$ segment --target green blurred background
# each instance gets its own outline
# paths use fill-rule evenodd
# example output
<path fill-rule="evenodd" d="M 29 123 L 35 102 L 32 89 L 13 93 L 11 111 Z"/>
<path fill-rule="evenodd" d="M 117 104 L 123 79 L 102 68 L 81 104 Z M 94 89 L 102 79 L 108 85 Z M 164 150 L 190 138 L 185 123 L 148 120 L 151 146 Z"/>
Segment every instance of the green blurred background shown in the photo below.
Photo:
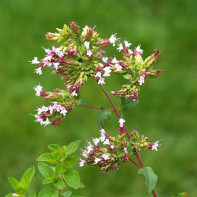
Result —
<path fill-rule="evenodd" d="M 62 27 L 64 23 L 74 20 L 82 27 L 86 25 L 95 26 L 97 31 L 101 33 L 101 36 L 109 38 L 112 33 L 118 33 L 118 37 L 127 38 L 135 46 L 140 43 L 144 51 L 143 57 L 150 55 L 156 47 L 163 52 L 155 66 L 165 71 L 158 79 L 149 80 L 139 96 L 140 103 L 124 115 L 127 127 L 131 129 L 135 128 L 140 132 L 150 137 L 152 142 L 163 138 L 162 145 L 157 152 L 151 150 L 141 154 L 145 166 L 151 166 L 160 177 L 156 189 L 160 196 L 171 196 L 185 190 L 192 196 L 197 196 L 197 155 L 196 151 L 197 127 L 197 100 L 197 64 L 197 1 L 169 0 L 161 1 L 135 0 L 131 1 L 121 0 L 99 0 L 95 1 L 85 0 L 0 0 L 0 7 L 0 126 L 0 197 L 12 191 L 7 179 L 8 176 L 20 177 L 27 168 L 36 164 L 36 158 L 47 150 L 46 146 L 51 143 L 64 145 L 78 139 L 82 140 L 82 146 L 93 137 L 98 136 L 98 127 L 96 121 L 99 111 L 86 108 L 78 107 L 69 114 L 60 127 L 43 127 L 38 124 L 34 123 L 34 118 L 29 114 L 34 114 L 36 106 L 48 103 L 37 97 L 32 87 L 40 82 L 46 90 L 51 90 L 57 87 L 63 88 L 63 81 L 56 75 L 52 75 L 46 70 L 42 76 L 34 74 L 35 67 L 28 62 L 36 56 L 43 59 L 44 53 L 42 46 L 47 47 L 52 45 L 45 40 L 45 32 L 55 32 L 56 27 Z M 86 185 L 86 189 L 81 189 L 80 194 L 92 197 L 105 197 L 150 196 L 146 191 L 143 175 L 138 176 L 136 167 L 128 163 L 121 165 L 119 170 L 102 175 L 97 167 L 76 168 L 80 171 L 82 182 Z M 94 80 L 89 80 L 81 90 L 81 97 L 89 105 L 111 107 Z M 113 76 L 111 80 L 107 79 L 105 87 L 107 91 L 116 90 L 120 87 L 122 79 Z M 117 121 L 114 116 L 110 121 L 106 121 L 106 126 L 111 134 L 117 132 Z M 41 189 L 41 176 L 37 176 L 33 181 L 32 188 Z M 113 97 L 114 101 L 118 104 L 118 99 Z"/>

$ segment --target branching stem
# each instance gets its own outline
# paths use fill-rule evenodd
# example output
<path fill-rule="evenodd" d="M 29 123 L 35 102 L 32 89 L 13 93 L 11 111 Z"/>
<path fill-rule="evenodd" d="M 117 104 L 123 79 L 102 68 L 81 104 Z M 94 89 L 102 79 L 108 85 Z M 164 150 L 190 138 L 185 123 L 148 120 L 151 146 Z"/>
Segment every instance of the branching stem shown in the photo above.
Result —
<path fill-rule="evenodd" d="M 109 101 L 112 106 L 114 110 L 114 112 L 116 115 L 119 120 L 121 117 L 117 109 L 114 105 L 111 99 L 105 90 L 102 85 L 99 85 Z M 137 164 L 138 167 L 143 169 L 144 167 L 142 163 L 142 162 L 139 152 L 137 152 L 136 155 L 137 159 L 139 163 L 139 165 Z M 127 137 L 129 140 L 130 142 L 130 136 L 128 131 L 125 126 L 125 125 L 122 126 L 125 128 L 125 132 L 127 136 Z M 152 190 L 152 193 L 154 197 L 157 197 L 157 195 L 155 191 L 156 190 Z M 134 163 L 136 166 L 136 163 L 132 160 L 130 158 L 130 161 Z"/>
<path fill-rule="evenodd" d="M 102 110 L 110 111 L 114 112 L 114 109 L 106 109 L 102 107 L 97 107 L 84 104 L 81 105 L 88 108 L 90 108 Z"/>

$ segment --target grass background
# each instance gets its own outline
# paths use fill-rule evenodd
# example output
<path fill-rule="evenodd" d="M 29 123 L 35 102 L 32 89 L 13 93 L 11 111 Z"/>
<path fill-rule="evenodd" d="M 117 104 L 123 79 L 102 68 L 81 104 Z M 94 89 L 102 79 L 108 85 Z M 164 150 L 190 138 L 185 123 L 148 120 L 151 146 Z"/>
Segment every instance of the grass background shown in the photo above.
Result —
<path fill-rule="evenodd" d="M 97 31 L 101 33 L 101 36 L 109 38 L 112 33 L 118 33 L 118 37 L 127 38 L 135 46 L 141 43 L 145 57 L 151 54 L 156 47 L 163 51 L 157 63 L 157 68 L 163 69 L 164 73 L 158 79 L 148 80 L 140 95 L 140 103 L 124 115 L 128 128 L 135 128 L 140 132 L 150 137 L 152 141 L 163 139 L 162 144 L 158 152 L 151 151 L 142 153 L 142 157 L 145 166 L 151 166 L 160 177 L 156 189 L 160 196 L 171 196 L 186 190 L 192 197 L 197 195 L 197 164 L 196 144 L 197 134 L 196 130 L 197 108 L 197 69 L 196 65 L 197 61 L 197 24 L 196 20 L 197 14 L 197 2 L 190 0 L 161 1 L 157 0 L 126 0 L 69 0 L 0 0 L 0 6 L 0 145 L 0 197 L 12 191 L 7 179 L 8 176 L 21 177 L 22 173 L 29 167 L 36 164 L 36 158 L 47 150 L 46 146 L 51 143 L 56 143 L 64 145 L 78 139 L 82 140 L 81 146 L 86 145 L 86 140 L 90 140 L 92 136 L 98 136 L 98 128 L 96 121 L 99 111 L 78 107 L 68 116 L 60 127 L 43 127 L 38 124 L 34 123 L 34 119 L 30 114 L 35 113 L 36 106 L 48 103 L 34 96 L 35 92 L 32 87 L 40 82 L 46 90 L 51 90 L 57 87 L 63 88 L 63 84 L 59 77 L 45 72 L 41 77 L 34 74 L 34 67 L 28 61 L 35 56 L 41 58 L 45 55 L 42 46 L 48 47 L 52 44 L 43 39 L 46 32 L 54 32 L 56 27 L 62 27 L 64 23 L 74 20 L 82 27 L 86 25 L 95 26 Z M 148 196 L 142 176 L 138 176 L 136 167 L 127 163 L 120 166 L 120 170 L 101 175 L 98 168 L 87 166 L 83 168 L 79 168 L 82 182 L 86 185 L 86 189 L 81 189 L 80 194 L 95 197 L 101 196 L 106 197 Z M 89 80 L 82 89 L 81 96 L 89 105 L 110 107 L 101 91 L 93 80 Z M 110 82 L 108 78 L 105 87 L 108 91 L 120 88 L 121 79 L 113 76 Z M 117 126 L 116 118 L 114 116 L 110 121 L 106 121 L 106 126 L 110 128 L 110 133 L 116 132 Z M 39 191 L 41 187 L 41 176 L 36 176 L 31 187 Z M 118 99 L 113 98 L 117 104 Z"/>

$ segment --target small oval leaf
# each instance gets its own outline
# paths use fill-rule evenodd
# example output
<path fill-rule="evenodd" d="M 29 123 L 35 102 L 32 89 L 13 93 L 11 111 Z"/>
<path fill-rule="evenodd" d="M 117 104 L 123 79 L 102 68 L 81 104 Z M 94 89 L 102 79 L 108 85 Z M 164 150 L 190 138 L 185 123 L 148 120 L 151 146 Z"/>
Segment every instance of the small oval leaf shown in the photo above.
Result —
<path fill-rule="evenodd" d="M 78 189 L 80 184 L 80 178 L 78 172 L 76 170 L 70 169 L 72 170 L 68 170 L 64 175 L 64 179 L 65 178 L 67 184 L 71 187 L 75 189 Z"/>
<path fill-rule="evenodd" d="M 57 197 L 58 195 L 58 191 L 51 188 L 47 188 L 49 187 L 42 189 L 40 192 L 38 197 Z"/>
<path fill-rule="evenodd" d="M 156 175 L 151 167 L 146 167 L 144 168 L 139 170 L 138 173 L 139 174 L 141 174 L 145 176 L 145 181 L 147 188 L 148 192 L 151 193 L 151 191 L 155 188 L 158 178 L 158 176 Z"/>

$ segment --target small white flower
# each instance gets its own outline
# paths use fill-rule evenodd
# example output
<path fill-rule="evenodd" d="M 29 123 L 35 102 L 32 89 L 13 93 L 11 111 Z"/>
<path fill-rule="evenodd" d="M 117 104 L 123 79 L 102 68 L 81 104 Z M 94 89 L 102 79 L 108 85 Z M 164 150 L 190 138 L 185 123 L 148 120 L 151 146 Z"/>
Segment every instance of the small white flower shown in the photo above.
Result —
<path fill-rule="evenodd" d="M 112 61 L 112 63 L 117 63 L 118 62 L 115 56 Z"/>
<path fill-rule="evenodd" d="M 120 52 L 123 48 L 123 46 L 121 42 L 118 46 L 117 50 Z"/>
<path fill-rule="evenodd" d="M 118 71 L 122 70 L 122 66 L 118 65 L 120 64 L 115 64 L 116 70 L 117 71 Z"/>
<path fill-rule="evenodd" d="M 57 63 L 53 63 L 54 68 L 57 70 L 59 67 L 59 62 L 55 62 Z"/>
<path fill-rule="evenodd" d="M 90 43 L 87 41 L 85 41 L 84 44 L 87 49 L 89 49 L 89 47 Z"/>
<path fill-rule="evenodd" d="M 68 112 L 65 107 L 61 106 L 60 110 L 61 108 L 60 114 L 63 114 L 65 117 L 67 113 Z"/>
<path fill-rule="evenodd" d="M 125 40 L 124 43 L 125 43 L 125 47 L 128 48 L 131 46 L 131 42 L 130 44 L 129 42 Z"/>
<path fill-rule="evenodd" d="M 103 76 L 105 77 L 110 76 L 111 71 L 110 67 L 106 67 L 103 69 L 105 72 Z"/>
<path fill-rule="evenodd" d="M 100 141 L 100 139 L 98 138 L 93 138 L 93 141 L 96 146 L 97 146 Z"/>
<path fill-rule="evenodd" d="M 119 121 L 119 126 L 122 127 L 123 127 L 125 120 L 122 118 L 120 118 Z"/>
<path fill-rule="evenodd" d="M 103 67 L 103 64 L 101 63 L 99 63 L 100 67 Z"/>
<path fill-rule="evenodd" d="M 108 59 L 108 57 L 103 57 L 102 60 L 104 63 L 107 63 Z"/>
<path fill-rule="evenodd" d="M 130 48 L 129 50 L 128 48 L 129 54 L 133 54 L 133 52 Z"/>
<path fill-rule="evenodd" d="M 49 48 L 47 49 L 43 47 L 42 47 L 47 55 L 48 55 L 52 52 L 51 51 Z"/>
<path fill-rule="evenodd" d="M 101 134 L 104 133 L 102 134 L 106 134 L 105 130 L 103 128 L 100 130 Z"/>
<path fill-rule="evenodd" d="M 99 138 L 101 142 L 104 142 L 105 140 L 105 134 L 103 133 L 101 133 L 101 137 Z"/>
<path fill-rule="evenodd" d="M 46 126 L 50 124 L 51 124 L 51 123 L 48 118 L 43 122 L 44 126 Z"/>
<path fill-rule="evenodd" d="M 89 141 L 88 143 L 87 151 L 88 153 L 91 152 L 93 149 L 93 147 L 91 143 Z"/>
<path fill-rule="evenodd" d="M 104 160 L 107 160 L 111 157 L 109 155 L 105 154 L 103 154 L 102 157 Z"/>
<path fill-rule="evenodd" d="M 87 161 L 80 159 L 79 167 L 80 166 L 81 167 L 85 165 L 83 164 Z"/>
<path fill-rule="evenodd" d="M 82 154 L 86 159 L 88 157 L 88 153 L 85 149 L 82 153 Z"/>
<path fill-rule="evenodd" d="M 77 95 L 76 90 L 74 90 L 71 95 L 71 97 L 78 96 L 78 93 Z"/>
<path fill-rule="evenodd" d="M 63 56 L 65 54 L 61 51 L 61 47 L 57 48 L 56 49 L 53 45 L 52 50 L 59 56 Z"/>
<path fill-rule="evenodd" d="M 114 145 L 110 145 L 110 148 L 113 149 L 115 148 Z"/>
<path fill-rule="evenodd" d="M 95 164 L 96 164 L 102 160 L 99 158 L 95 158 Z"/>
<path fill-rule="evenodd" d="M 87 56 L 91 57 L 93 55 L 92 51 L 88 49 L 86 53 L 87 55 Z"/>
<path fill-rule="evenodd" d="M 140 76 L 140 78 L 138 82 L 139 82 L 139 85 L 141 85 L 145 84 L 144 77 L 145 76 Z"/>
<path fill-rule="evenodd" d="M 112 45 L 115 46 L 115 44 L 118 39 L 117 37 L 116 39 L 116 32 L 114 35 L 113 33 L 109 39 L 110 43 L 114 44 Z"/>
<path fill-rule="evenodd" d="M 106 143 L 106 145 L 110 145 L 109 139 L 104 139 L 106 140 L 102 143 L 105 145 Z"/>
<path fill-rule="evenodd" d="M 95 76 L 95 79 L 96 77 L 101 78 L 101 72 L 97 72 Z"/>
<path fill-rule="evenodd" d="M 142 46 L 140 45 L 139 45 L 135 48 L 138 53 L 143 54 L 143 50 L 139 48 Z"/>
<path fill-rule="evenodd" d="M 105 84 L 104 78 L 101 77 L 98 82 L 98 84 L 102 84 L 101 85 Z"/>
<path fill-rule="evenodd" d="M 36 92 L 36 96 L 40 96 L 40 92 L 41 92 L 43 87 L 40 85 L 36 85 L 38 86 L 34 87 L 34 89 Z"/>
<path fill-rule="evenodd" d="M 49 108 L 45 106 L 41 106 L 43 107 L 37 109 L 38 112 L 36 113 L 39 115 L 43 112 L 47 112 Z"/>
<path fill-rule="evenodd" d="M 152 146 L 152 150 L 159 151 L 157 149 L 159 145 L 159 143 L 158 145 L 159 141 L 155 141 L 157 142 L 154 142 Z"/>
<path fill-rule="evenodd" d="M 36 69 L 35 70 L 36 75 L 37 74 L 42 75 L 42 68 L 40 67 Z"/>
<path fill-rule="evenodd" d="M 33 57 L 35 58 L 31 61 L 30 60 L 31 64 L 39 64 L 41 62 L 39 62 L 37 57 Z"/>

